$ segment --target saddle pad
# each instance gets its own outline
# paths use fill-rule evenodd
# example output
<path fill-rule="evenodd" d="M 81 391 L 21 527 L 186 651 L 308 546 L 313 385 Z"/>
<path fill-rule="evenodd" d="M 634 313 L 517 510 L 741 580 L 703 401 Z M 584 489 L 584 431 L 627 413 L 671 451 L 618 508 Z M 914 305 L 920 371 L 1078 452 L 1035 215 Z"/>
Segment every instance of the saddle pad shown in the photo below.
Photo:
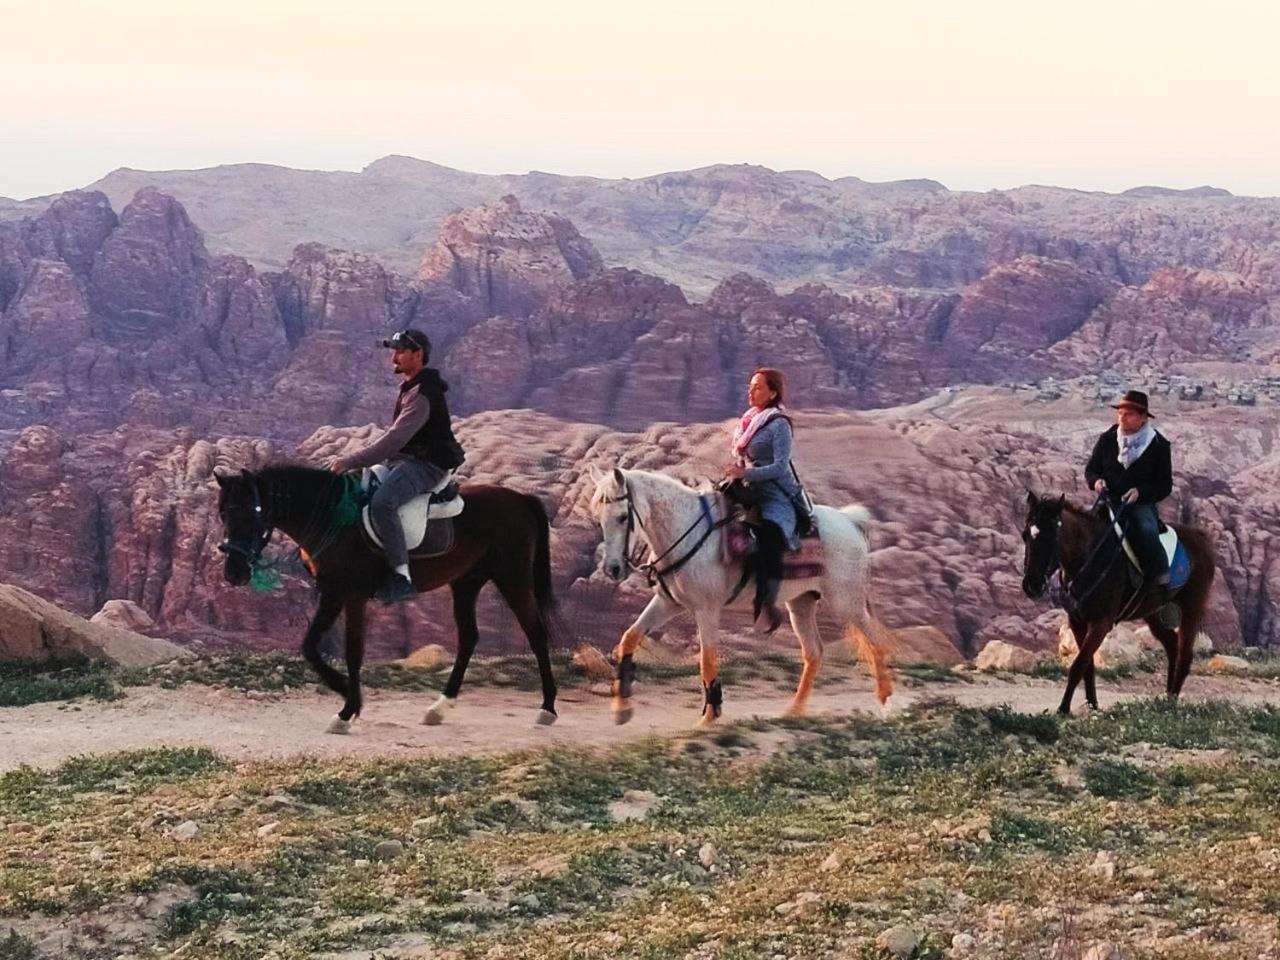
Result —
<path fill-rule="evenodd" d="M 455 517 L 463 511 L 464 500 L 459 495 L 447 500 L 433 502 L 432 497 L 447 487 L 453 481 L 454 471 L 447 471 L 433 490 L 407 501 L 399 510 L 399 516 L 405 535 L 405 541 L 412 552 L 424 546 L 423 539 L 429 521 Z M 390 471 L 388 464 L 379 464 L 365 470 L 362 477 L 362 488 L 367 492 L 376 487 L 373 481 L 382 482 Z M 382 548 L 382 541 L 374 530 L 367 505 L 362 512 L 362 520 L 366 534 L 377 547 Z"/>
<path fill-rule="evenodd" d="M 785 553 L 783 559 L 783 579 L 788 580 L 817 578 L 823 575 L 825 568 L 820 535 L 801 538 L 799 550 Z M 748 525 L 740 520 L 726 525 L 722 539 L 722 555 L 726 563 L 731 564 L 743 562 L 755 552 L 755 540 Z"/>
<path fill-rule="evenodd" d="M 1168 563 L 1170 579 L 1170 589 L 1181 588 L 1188 580 L 1191 573 L 1191 562 L 1185 548 L 1172 527 L 1168 527 L 1158 535 Z M 1126 536 L 1123 546 L 1132 566 L 1141 574 L 1141 565 L 1135 551 Z"/>
<path fill-rule="evenodd" d="M 1170 589 L 1176 589 L 1184 586 L 1189 579 L 1191 572 L 1191 566 L 1190 559 L 1182 542 L 1178 541 L 1169 562 L 1170 584 Z"/>
<path fill-rule="evenodd" d="M 424 534 L 437 525 L 436 522 L 457 516 L 461 513 L 465 504 L 461 497 L 438 503 L 430 503 L 430 495 L 423 495 L 408 502 L 399 509 L 399 517 L 405 533 L 405 541 L 412 553 L 422 545 Z M 362 520 L 365 532 L 373 543 L 378 547 L 382 547 L 382 542 L 373 527 L 368 506 L 362 510 Z"/>

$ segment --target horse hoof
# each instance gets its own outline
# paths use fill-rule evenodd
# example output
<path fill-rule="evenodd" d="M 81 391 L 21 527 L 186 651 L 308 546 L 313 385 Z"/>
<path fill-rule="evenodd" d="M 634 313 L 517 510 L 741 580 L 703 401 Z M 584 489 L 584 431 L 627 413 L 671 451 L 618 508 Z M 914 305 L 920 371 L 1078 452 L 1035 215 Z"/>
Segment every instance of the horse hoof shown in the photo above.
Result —
<path fill-rule="evenodd" d="M 541 726 L 549 726 L 555 724 L 558 715 L 553 712 L 544 709 L 540 709 L 536 717 L 536 725 Z"/>
<path fill-rule="evenodd" d="M 622 725 L 627 723 L 632 719 L 634 711 L 629 701 L 621 704 L 615 703 L 613 707 L 613 716 L 615 725 Z"/>
<path fill-rule="evenodd" d="M 711 727 L 716 725 L 719 717 L 712 711 L 704 710 L 698 724 L 701 727 Z"/>
<path fill-rule="evenodd" d="M 456 704 L 456 699 L 441 696 L 428 710 L 424 716 L 422 723 L 425 725 L 440 725 L 444 720 L 446 711 L 453 708 Z"/>
<path fill-rule="evenodd" d="M 882 718 L 886 718 L 892 715 L 895 708 L 894 700 L 892 694 L 888 697 L 886 697 L 884 701 L 880 703 L 880 710 Z"/>
<path fill-rule="evenodd" d="M 792 703 L 785 708 L 782 714 L 785 717 L 798 717 L 806 715 L 807 711 L 807 705 Z"/>
<path fill-rule="evenodd" d="M 342 719 L 341 716 L 335 716 L 326 729 L 326 733 L 338 735 L 348 735 L 351 731 L 352 721 Z"/>

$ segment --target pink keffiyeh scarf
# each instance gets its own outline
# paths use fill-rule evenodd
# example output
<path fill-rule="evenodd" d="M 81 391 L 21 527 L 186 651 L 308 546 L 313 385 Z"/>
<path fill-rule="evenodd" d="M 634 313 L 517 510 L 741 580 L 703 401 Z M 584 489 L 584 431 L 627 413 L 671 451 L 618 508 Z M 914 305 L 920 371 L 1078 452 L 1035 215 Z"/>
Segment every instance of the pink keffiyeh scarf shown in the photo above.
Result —
<path fill-rule="evenodd" d="M 750 441 L 759 430 L 774 417 L 784 412 L 781 406 L 759 408 L 754 406 L 747 409 L 742 416 L 733 436 L 731 450 L 735 456 L 743 456 Z"/>

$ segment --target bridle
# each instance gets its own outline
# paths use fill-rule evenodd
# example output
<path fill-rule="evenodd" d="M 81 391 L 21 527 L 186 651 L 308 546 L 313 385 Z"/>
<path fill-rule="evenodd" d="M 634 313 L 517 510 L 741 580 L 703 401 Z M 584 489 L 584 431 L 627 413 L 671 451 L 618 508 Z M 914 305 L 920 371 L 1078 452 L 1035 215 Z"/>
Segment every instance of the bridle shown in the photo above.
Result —
<path fill-rule="evenodd" d="M 622 553 L 626 565 L 644 572 L 650 586 L 658 585 L 668 597 L 675 600 L 664 579 L 677 572 L 695 556 L 712 534 L 730 522 L 731 517 L 727 516 L 717 521 L 712 518 L 705 496 L 700 497 L 702 509 L 697 519 L 661 554 L 657 554 L 635 507 L 630 484 L 626 483 L 622 496 L 609 498 L 601 497 L 599 502 L 603 504 L 627 502 L 627 523 Z M 685 554 L 661 567 L 661 563 L 675 551 L 705 520 L 707 529 Z M 653 558 L 642 563 L 638 555 L 632 556 L 631 535 L 638 526 Z"/>
<path fill-rule="evenodd" d="M 274 530 L 274 526 L 267 523 L 257 482 L 255 477 L 249 475 L 244 478 L 249 486 L 253 501 L 251 531 L 245 537 L 235 538 L 228 537 L 217 547 L 222 553 L 238 555 L 244 558 L 251 569 L 257 566 Z"/>
<path fill-rule="evenodd" d="M 638 525 L 643 533 L 643 525 L 635 508 L 630 485 L 626 483 L 623 495 L 616 497 L 601 497 L 599 502 L 604 505 L 608 505 L 626 502 L 627 509 L 626 527 L 622 552 L 623 561 L 628 567 L 641 569 L 645 566 L 640 559 L 640 554 L 643 549 L 643 544 L 637 549 L 634 556 L 631 545 L 631 537 Z"/>
<path fill-rule="evenodd" d="M 1024 532 L 1028 545 L 1038 539 L 1042 533 L 1051 532 L 1052 542 L 1044 568 L 1039 578 L 1041 585 L 1035 596 L 1042 596 L 1056 570 L 1059 574 L 1062 589 L 1070 589 L 1065 574 L 1061 569 L 1061 535 L 1062 521 L 1060 514 L 1054 517 L 1051 527 L 1043 528 L 1033 521 L 1028 524 Z M 1030 570 L 1024 572 L 1024 582 L 1030 578 Z"/>

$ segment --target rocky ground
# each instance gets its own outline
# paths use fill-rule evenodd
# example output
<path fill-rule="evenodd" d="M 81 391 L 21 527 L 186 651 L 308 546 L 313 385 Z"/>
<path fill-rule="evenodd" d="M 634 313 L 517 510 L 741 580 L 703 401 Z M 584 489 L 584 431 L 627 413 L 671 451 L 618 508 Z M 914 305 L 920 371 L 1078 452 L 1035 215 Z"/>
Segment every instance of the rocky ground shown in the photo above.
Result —
<path fill-rule="evenodd" d="M 612 726 L 600 681 L 565 662 L 562 721 L 535 731 L 527 662 L 479 662 L 472 686 L 445 727 L 421 727 L 416 720 L 439 673 L 386 667 L 374 672 L 366 717 L 346 739 L 319 733 L 334 701 L 302 689 L 296 660 L 192 660 L 115 678 L 106 702 L 86 698 L 2 709 L 7 771 L 0 777 L 0 950 L 5 957 L 380 958 L 749 958 L 1228 958 L 1280 956 L 1275 879 L 1280 867 L 1277 762 L 1280 693 L 1272 663 L 1256 665 L 1252 677 L 1215 679 L 1197 668 L 1177 709 L 1154 698 L 1158 674 L 1103 675 L 1103 712 L 1063 722 L 1042 711 L 1055 701 L 1060 680 L 902 667 L 898 705 L 887 718 L 860 710 L 872 704 L 866 679 L 835 656 L 808 719 L 778 719 L 796 664 L 760 657 L 728 660 L 727 723 L 696 731 L 696 684 L 688 665 L 646 665 L 634 724 Z M 36 765 L 12 766 L 13 748 Z"/>

